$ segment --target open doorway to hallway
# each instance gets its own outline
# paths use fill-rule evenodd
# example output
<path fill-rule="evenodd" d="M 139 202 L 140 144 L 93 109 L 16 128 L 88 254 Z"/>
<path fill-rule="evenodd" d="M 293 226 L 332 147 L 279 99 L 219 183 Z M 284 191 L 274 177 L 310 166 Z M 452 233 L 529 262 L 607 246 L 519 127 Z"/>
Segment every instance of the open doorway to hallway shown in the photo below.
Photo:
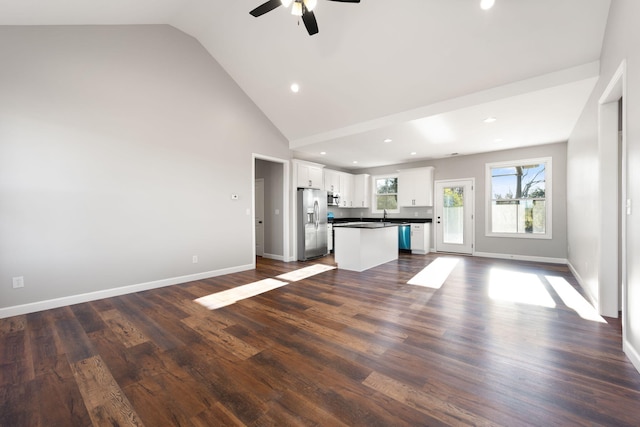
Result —
<path fill-rule="evenodd" d="M 288 161 L 286 160 L 254 155 L 254 235 L 255 251 L 254 255 L 272 259 L 285 261 L 288 253 L 288 212 L 289 196 L 286 190 L 288 183 Z"/>

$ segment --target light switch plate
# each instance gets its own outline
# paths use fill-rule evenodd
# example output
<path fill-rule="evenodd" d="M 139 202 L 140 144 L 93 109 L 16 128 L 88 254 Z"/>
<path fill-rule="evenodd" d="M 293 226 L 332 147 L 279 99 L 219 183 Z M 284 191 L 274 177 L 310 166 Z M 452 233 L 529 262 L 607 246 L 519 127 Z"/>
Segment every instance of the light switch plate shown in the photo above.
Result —
<path fill-rule="evenodd" d="M 24 277 L 22 276 L 18 276 L 20 277 L 13 277 L 12 280 L 13 287 L 14 289 L 19 288 L 23 288 L 24 286 Z"/>

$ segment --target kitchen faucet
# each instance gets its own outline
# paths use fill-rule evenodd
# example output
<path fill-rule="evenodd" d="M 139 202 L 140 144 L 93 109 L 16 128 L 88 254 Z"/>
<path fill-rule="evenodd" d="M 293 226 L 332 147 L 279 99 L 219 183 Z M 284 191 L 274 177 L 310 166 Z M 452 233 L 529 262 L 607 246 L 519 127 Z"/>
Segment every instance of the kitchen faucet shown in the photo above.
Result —
<path fill-rule="evenodd" d="M 383 209 L 383 222 L 386 222 L 387 217 L 387 213 L 386 209 Z"/>

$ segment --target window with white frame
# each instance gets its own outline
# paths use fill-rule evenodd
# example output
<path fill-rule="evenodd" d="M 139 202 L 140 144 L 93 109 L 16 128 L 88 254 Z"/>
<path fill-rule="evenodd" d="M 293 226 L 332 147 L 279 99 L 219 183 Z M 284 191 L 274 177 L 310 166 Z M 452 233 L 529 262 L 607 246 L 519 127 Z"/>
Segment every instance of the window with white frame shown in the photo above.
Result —
<path fill-rule="evenodd" d="M 487 200 L 486 219 L 486 235 L 497 237 L 542 238 L 552 238 L 552 232 L 551 216 L 552 210 L 551 202 L 552 186 L 552 161 L 550 157 L 529 159 L 486 164 L 486 196 Z"/>
<path fill-rule="evenodd" d="M 372 178 L 373 182 L 373 194 L 372 213 L 380 213 L 385 210 L 388 212 L 399 212 L 398 201 L 398 179 L 397 175 L 387 175 L 383 176 L 375 176 Z"/>

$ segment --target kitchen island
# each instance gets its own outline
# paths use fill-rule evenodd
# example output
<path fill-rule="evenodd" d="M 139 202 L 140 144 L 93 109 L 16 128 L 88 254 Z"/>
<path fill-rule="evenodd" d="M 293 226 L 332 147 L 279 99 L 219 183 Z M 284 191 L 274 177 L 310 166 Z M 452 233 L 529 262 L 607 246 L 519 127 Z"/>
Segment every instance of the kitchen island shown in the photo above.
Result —
<path fill-rule="evenodd" d="M 339 269 L 351 270 L 360 272 L 387 262 L 398 259 L 398 224 L 387 222 L 354 222 L 334 225 L 335 240 L 334 255 Z"/>

